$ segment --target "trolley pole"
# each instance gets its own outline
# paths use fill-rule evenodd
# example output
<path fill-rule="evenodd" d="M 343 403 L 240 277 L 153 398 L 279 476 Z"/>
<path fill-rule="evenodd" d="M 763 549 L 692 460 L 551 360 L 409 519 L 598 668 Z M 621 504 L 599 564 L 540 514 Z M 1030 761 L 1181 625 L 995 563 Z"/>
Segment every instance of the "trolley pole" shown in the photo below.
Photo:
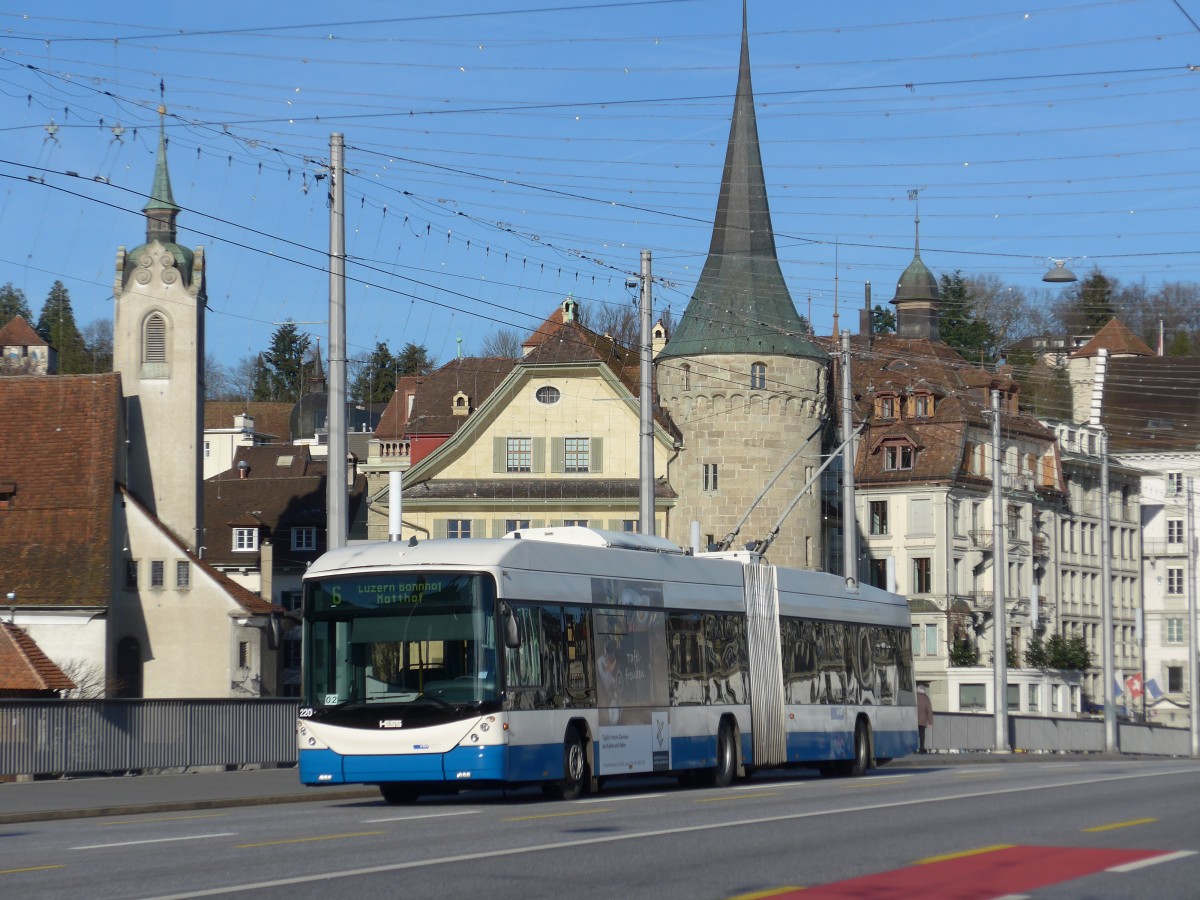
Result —
<path fill-rule="evenodd" d="M 327 547 L 334 550 L 347 544 L 348 518 L 346 396 L 345 243 L 343 134 L 331 133 L 330 150 L 329 348 L 329 381 L 327 419 L 328 434 L 327 507 Z"/>
<path fill-rule="evenodd" d="M 854 477 L 855 452 L 857 443 L 853 438 L 852 401 L 850 331 L 845 329 L 841 334 L 841 350 L 842 438 L 844 442 L 842 453 L 842 476 L 843 480 L 842 501 L 843 564 L 845 581 L 848 588 L 856 588 L 858 581 L 857 558 L 857 522 Z"/>
<path fill-rule="evenodd" d="M 1186 570 L 1188 582 L 1187 594 L 1188 614 L 1188 692 L 1190 715 L 1191 757 L 1200 757 L 1200 715 L 1197 708 L 1200 697 L 1200 679 L 1197 670 L 1197 658 L 1198 642 L 1196 630 L 1197 620 L 1197 562 L 1198 542 L 1195 529 L 1195 489 L 1194 478 L 1189 476 L 1186 481 L 1187 497 L 1186 514 L 1188 565 Z"/>
<path fill-rule="evenodd" d="M 991 390 L 992 448 L 993 558 L 993 662 L 994 680 L 993 695 L 995 723 L 994 748 L 996 752 L 1009 753 L 1007 703 L 1007 637 L 1006 614 L 1006 577 L 1007 555 L 1005 537 L 1005 512 L 1003 502 L 1003 449 L 1001 443 L 1000 395 L 998 390 Z"/>
<path fill-rule="evenodd" d="M 1100 528 L 1102 629 L 1102 675 L 1104 682 L 1104 719 L 1105 751 L 1113 754 L 1117 749 L 1116 689 L 1115 682 L 1115 647 L 1113 627 L 1110 518 L 1109 472 L 1107 432 L 1101 427 L 1100 436 L 1101 470 L 1101 524 Z"/>
<path fill-rule="evenodd" d="M 643 535 L 652 535 L 656 534 L 655 513 L 655 494 L 654 445 L 652 391 L 653 384 L 651 318 L 652 312 L 651 286 L 651 250 L 641 250 L 640 298 L 640 453 L 639 506 L 640 530 Z"/>

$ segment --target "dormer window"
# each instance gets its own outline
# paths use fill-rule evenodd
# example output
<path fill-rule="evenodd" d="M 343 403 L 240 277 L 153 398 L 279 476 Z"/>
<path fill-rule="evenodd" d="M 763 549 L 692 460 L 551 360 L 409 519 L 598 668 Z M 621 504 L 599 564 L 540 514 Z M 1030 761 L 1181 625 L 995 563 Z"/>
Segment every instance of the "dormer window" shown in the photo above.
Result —
<path fill-rule="evenodd" d="M 882 395 L 876 398 L 876 413 L 879 418 L 886 419 L 892 419 L 896 418 L 896 398 L 892 395 Z"/>
<path fill-rule="evenodd" d="M 911 470 L 914 465 L 916 453 L 916 447 L 906 440 L 901 439 L 887 442 L 882 445 L 883 457 L 883 467 L 885 471 L 892 471 Z"/>
<path fill-rule="evenodd" d="M 453 396 L 452 403 L 452 412 L 454 416 L 465 416 L 469 414 L 470 410 L 470 404 L 468 396 L 463 392 L 460 391 Z"/>
<path fill-rule="evenodd" d="M 920 393 L 913 396 L 913 414 L 914 418 L 927 418 L 932 416 L 934 408 L 934 399 L 931 394 L 924 393 Z"/>
<path fill-rule="evenodd" d="M 765 389 L 766 375 L 766 364 L 759 362 L 754 362 L 750 368 L 750 387 L 754 390 L 760 390 Z"/>

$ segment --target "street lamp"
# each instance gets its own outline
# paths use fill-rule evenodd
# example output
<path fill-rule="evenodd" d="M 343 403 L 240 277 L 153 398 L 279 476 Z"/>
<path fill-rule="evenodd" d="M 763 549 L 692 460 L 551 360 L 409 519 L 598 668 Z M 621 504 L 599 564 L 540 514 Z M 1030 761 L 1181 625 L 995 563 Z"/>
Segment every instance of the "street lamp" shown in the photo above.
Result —
<path fill-rule="evenodd" d="M 1050 259 L 1055 264 L 1042 278 L 1043 282 L 1059 284 L 1073 283 L 1078 281 L 1077 276 L 1066 267 L 1066 263 L 1069 259 Z"/>

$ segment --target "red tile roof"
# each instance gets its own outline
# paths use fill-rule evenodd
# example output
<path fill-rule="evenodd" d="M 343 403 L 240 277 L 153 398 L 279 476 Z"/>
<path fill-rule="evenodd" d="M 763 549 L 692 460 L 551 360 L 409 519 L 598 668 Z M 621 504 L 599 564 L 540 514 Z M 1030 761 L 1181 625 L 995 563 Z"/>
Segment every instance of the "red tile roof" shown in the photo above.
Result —
<path fill-rule="evenodd" d="M 0 346 L 49 346 L 45 340 L 29 325 L 23 317 L 18 315 L 0 328 Z"/>
<path fill-rule="evenodd" d="M 282 402 L 206 401 L 204 405 L 204 429 L 232 429 L 234 425 L 234 416 L 241 414 L 247 414 L 253 417 L 255 431 L 261 434 L 273 435 L 280 443 L 292 440 L 290 418 L 294 404 Z"/>
<path fill-rule="evenodd" d="M 13 624 L 0 621 L 0 693 L 16 692 L 41 692 L 69 690 L 76 687 L 75 683 L 55 665 L 28 634 Z"/>
<path fill-rule="evenodd" d="M 124 451 L 118 440 L 124 436 L 120 375 L 111 373 L 95 375 L 36 376 L 0 379 L 0 484 L 7 486 L 0 499 L 0 571 L 3 575 L 3 590 L 15 592 L 21 607 L 106 607 L 110 601 L 114 486 L 119 476 L 117 461 Z"/>
<path fill-rule="evenodd" d="M 1154 356 L 1154 351 L 1122 322 L 1114 317 L 1098 331 L 1094 337 L 1082 347 L 1071 354 L 1071 358 L 1079 358 L 1097 356 L 1100 349 L 1107 349 L 1111 356 Z"/>

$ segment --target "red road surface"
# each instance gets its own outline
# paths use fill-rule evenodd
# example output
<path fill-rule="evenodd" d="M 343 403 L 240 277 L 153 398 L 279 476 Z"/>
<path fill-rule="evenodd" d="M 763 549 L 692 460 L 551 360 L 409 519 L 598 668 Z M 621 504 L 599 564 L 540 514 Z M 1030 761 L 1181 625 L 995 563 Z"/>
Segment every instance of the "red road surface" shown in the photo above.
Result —
<path fill-rule="evenodd" d="M 916 865 L 909 867 L 801 890 L 789 890 L 759 896 L 777 900 L 821 900 L 837 898 L 861 900 L 895 900 L 936 897 L 940 900 L 983 900 L 1028 892 L 1044 886 L 1087 876 L 1118 866 L 1166 855 L 1172 851 L 1013 846 Z"/>

